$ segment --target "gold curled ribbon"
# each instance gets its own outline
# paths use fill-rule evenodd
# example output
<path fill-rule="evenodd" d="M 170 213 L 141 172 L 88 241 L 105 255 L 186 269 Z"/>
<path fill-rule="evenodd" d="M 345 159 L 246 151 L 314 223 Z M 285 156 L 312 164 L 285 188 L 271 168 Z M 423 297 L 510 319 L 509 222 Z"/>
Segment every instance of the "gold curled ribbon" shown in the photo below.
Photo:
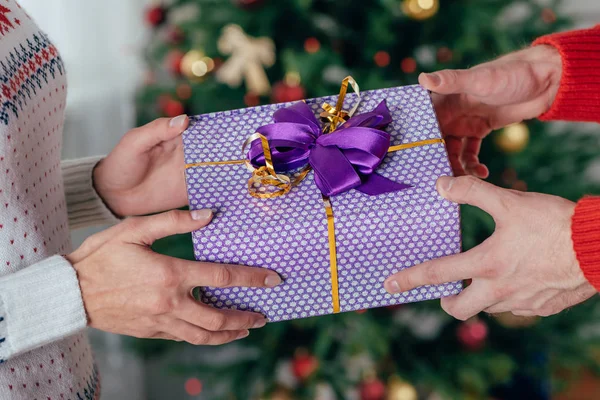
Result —
<path fill-rule="evenodd" d="M 329 121 L 329 125 L 324 126 L 324 133 L 330 133 L 336 130 L 339 126 L 341 124 L 354 115 L 360 104 L 361 100 L 360 89 L 358 84 L 352 76 L 348 76 L 342 80 L 342 82 L 337 102 L 334 107 L 327 103 L 322 104 L 323 111 L 320 115 L 320 117 Z M 343 108 L 345 99 L 349 84 L 359 98 L 351 110 L 347 113 Z"/>
<path fill-rule="evenodd" d="M 277 174 L 274 168 L 270 149 L 267 138 L 263 135 L 259 133 L 255 133 L 246 140 L 242 147 L 242 156 L 245 156 L 247 147 L 256 140 L 260 139 L 265 159 L 265 166 L 254 168 L 251 164 L 249 160 L 245 159 L 246 167 L 252 172 L 252 176 L 248 181 L 248 190 L 250 195 L 257 198 L 272 198 L 281 196 L 287 194 L 291 189 L 293 185 L 289 176 L 282 174 Z M 267 190 L 268 186 L 274 190 Z"/>

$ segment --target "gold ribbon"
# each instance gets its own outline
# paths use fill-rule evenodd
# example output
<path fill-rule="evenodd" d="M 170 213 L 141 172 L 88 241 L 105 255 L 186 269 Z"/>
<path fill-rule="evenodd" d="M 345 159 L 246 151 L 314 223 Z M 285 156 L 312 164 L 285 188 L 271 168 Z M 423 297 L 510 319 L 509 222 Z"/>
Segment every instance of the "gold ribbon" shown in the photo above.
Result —
<path fill-rule="evenodd" d="M 242 159 L 238 160 L 205 162 L 186 164 L 185 168 L 239 164 L 244 164 L 253 173 L 248 182 L 248 190 L 250 195 L 257 198 L 273 198 L 285 195 L 295 186 L 305 179 L 311 169 L 308 165 L 291 177 L 283 174 L 277 174 L 274 168 L 270 148 L 267 138 L 259 133 L 255 133 L 246 140 L 242 147 Z M 323 111 L 320 116 L 328 121 L 322 132 L 331 133 L 356 112 L 361 100 L 359 86 L 353 78 L 349 76 L 342 81 L 340 93 L 335 107 L 326 103 L 322 104 Z M 328 241 L 330 253 L 330 266 L 333 313 L 340 313 L 340 307 L 336 240 L 335 235 L 335 223 L 333 209 L 329 197 L 322 195 L 326 214 L 328 230 Z M 256 140 L 260 140 L 265 158 L 265 166 L 257 168 L 252 166 L 246 155 L 246 149 Z M 445 142 L 440 137 L 416 142 L 390 146 L 388 153 Z M 350 85 L 357 95 L 359 99 L 349 112 L 343 110 L 344 100 Z"/>
<path fill-rule="evenodd" d="M 344 78 L 342 82 L 337 102 L 335 108 L 327 103 L 322 104 L 323 111 L 319 116 L 329 121 L 329 125 L 324 127 L 324 133 L 330 133 L 336 130 L 343 122 L 352 117 L 359 107 L 361 101 L 360 88 L 356 81 L 350 76 Z M 349 112 L 343 111 L 343 106 L 348 89 L 348 85 L 350 85 L 356 94 L 358 99 L 353 108 Z"/>

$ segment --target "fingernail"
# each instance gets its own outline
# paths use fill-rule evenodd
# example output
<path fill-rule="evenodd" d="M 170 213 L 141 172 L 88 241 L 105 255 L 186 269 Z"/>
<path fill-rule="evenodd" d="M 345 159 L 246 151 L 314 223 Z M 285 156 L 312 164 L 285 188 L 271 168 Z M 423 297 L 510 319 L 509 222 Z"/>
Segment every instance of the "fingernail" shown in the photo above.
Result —
<path fill-rule="evenodd" d="M 206 221 L 211 219 L 212 215 L 212 210 L 208 210 L 204 209 L 202 210 L 195 210 L 191 211 L 191 215 L 193 220 L 200 221 Z"/>
<path fill-rule="evenodd" d="M 389 293 L 393 294 L 400 293 L 401 291 L 401 289 L 397 281 L 393 280 L 388 280 L 390 281 L 385 282 L 385 288 Z"/>
<path fill-rule="evenodd" d="M 172 118 L 169 123 L 169 126 L 173 128 L 178 127 L 182 127 L 184 124 L 187 117 L 187 115 L 179 115 L 179 116 Z"/>
<path fill-rule="evenodd" d="M 276 274 L 269 274 L 265 279 L 265 286 L 270 287 L 275 287 L 281 284 L 282 282 L 282 280 L 280 276 Z"/>
<path fill-rule="evenodd" d="M 236 340 L 239 340 L 248 337 L 250 332 L 247 330 L 240 332 L 236 338 Z"/>
<path fill-rule="evenodd" d="M 258 321 L 253 325 L 253 329 L 256 329 L 264 327 L 267 323 L 267 320 L 265 319 L 263 319 Z"/>
<path fill-rule="evenodd" d="M 431 82 L 433 85 L 434 86 L 439 86 L 441 82 L 441 79 L 439 75 L 435 73 L 427 73 L 426 76 Z"/>
<path fill-rule="evenodd" d="M 456 178 L 447 176 L 443 176 L 438 179 L 437 183 L 438 187 L 438 191 L 441 195 L 440 189 L 445 192 L 449 192 L 454 184 L 455 179 Z"/>

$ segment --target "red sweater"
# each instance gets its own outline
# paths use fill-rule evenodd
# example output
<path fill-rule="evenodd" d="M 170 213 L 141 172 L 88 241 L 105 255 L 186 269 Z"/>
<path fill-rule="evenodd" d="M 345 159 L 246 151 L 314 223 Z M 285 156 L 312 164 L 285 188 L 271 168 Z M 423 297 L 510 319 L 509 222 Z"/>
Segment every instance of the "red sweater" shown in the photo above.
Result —
<path fill-rule="evenodd" d="M 563 64 L 563 72 L 559 91 L 550 110 L 539 118 L 543 120 L 555 120 L 588 121 L 600 123 L 600 25 L 594 28 L 550 35 L 538 38 L 533 45 L 544 44 L 554 46 L 561 53 Z M 600 197 L 586 197 L 577 203 L 572 220 L 572 239 L 577 258 L 585 276 L 596 289 L 600 292 Z"/>

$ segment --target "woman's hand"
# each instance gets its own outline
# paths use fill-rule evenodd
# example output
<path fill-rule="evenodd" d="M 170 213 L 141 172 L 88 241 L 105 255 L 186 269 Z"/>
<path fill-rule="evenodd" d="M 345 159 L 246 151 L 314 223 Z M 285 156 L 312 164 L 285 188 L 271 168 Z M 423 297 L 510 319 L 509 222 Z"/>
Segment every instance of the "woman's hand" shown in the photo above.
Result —
<path fill-rule="evenodd" d="M 442 196 L 454 202 L 476 206 L 487 212 L 496 220 L 496 232 L 481 245 L 464 253 L 430 261 L 402 271 L 391 277 L 385 283 L 386 290 L 393 293 L 404 292 L 420 286 L 468 279 L 472 279 L 472 284 L 459 295 L 442 299 L 442 306 L 446 312 L 463 321 L 482 311 L 497 313 L 512 311 L 514 315 L 531 316 L 549 316 L 581 302 L 596 294 L 596 290 L 585 278 L 578 264 L 571 239 L 571 219 L 574 209 L 574 203 L 555 196 L 506 190 L 469 176 L 456 178 L 443 177 L 438 180 L 437 187 Z"/>
<path fill-rule="evenodd" d="M 479 65 L 467 70 L 444 70 L 429 74 L 421 74 L 419 81 L 422 86 L 431 91 L 434 104 L 446 142 L 452 167 L 456 175 L 470 174 L 485 179 L 489 173 L 487 167 L 480 162 L 478 157 L 482 139 L 486 137 L 491 131 L 508 125 L 537 117 L 550 109 L 558 90 L 562 73 L 562 63 L 560 53 L 552 46 L 540 45 L 509 54 L 493 61 Z"/>
<path fill-rule="evenodd" d="M 100 196 L 114 213 L 120 216 L 145 215 L 181 207 L 187 204 L 186 186 L 184 172 L 184 159 L 181 134 L 187 127 L 189 123 L 187 116 L 183 115 L 172 119 L 158 119 L 148 125 L 129 131 L 108 156 L 98 164 L 94 171 L 94 185 Z"/>
<path fill-rule="evenodd" d="M 200 229 L 208 224 L 212 216 L 209 210 L 188 212 L 184 211 L 173 211 L 149 217 L 142 217 L 129 219 L 116 226 L 91 237 L 77 250 L 67 257 L 76 270 L 90 326 L 105 331 L 144 338 L 161 338 L 186 341 L 193 344 L 220 344 L 247 337 L 248 329 L 263 327 L 267 322 L 264 316 L 254 313 L 231 310 L 219 310 L 200 303 L 193 299 L 191 292 L 195 287 L 204 286 L 222 287 L 237 286 L 260 287 L 274 287 L 281 283 L 281 278 L 274 272 L 266 269 L 188 261 L 172 258 L 152 252 L 150 245 L 159 238 Z"/>

